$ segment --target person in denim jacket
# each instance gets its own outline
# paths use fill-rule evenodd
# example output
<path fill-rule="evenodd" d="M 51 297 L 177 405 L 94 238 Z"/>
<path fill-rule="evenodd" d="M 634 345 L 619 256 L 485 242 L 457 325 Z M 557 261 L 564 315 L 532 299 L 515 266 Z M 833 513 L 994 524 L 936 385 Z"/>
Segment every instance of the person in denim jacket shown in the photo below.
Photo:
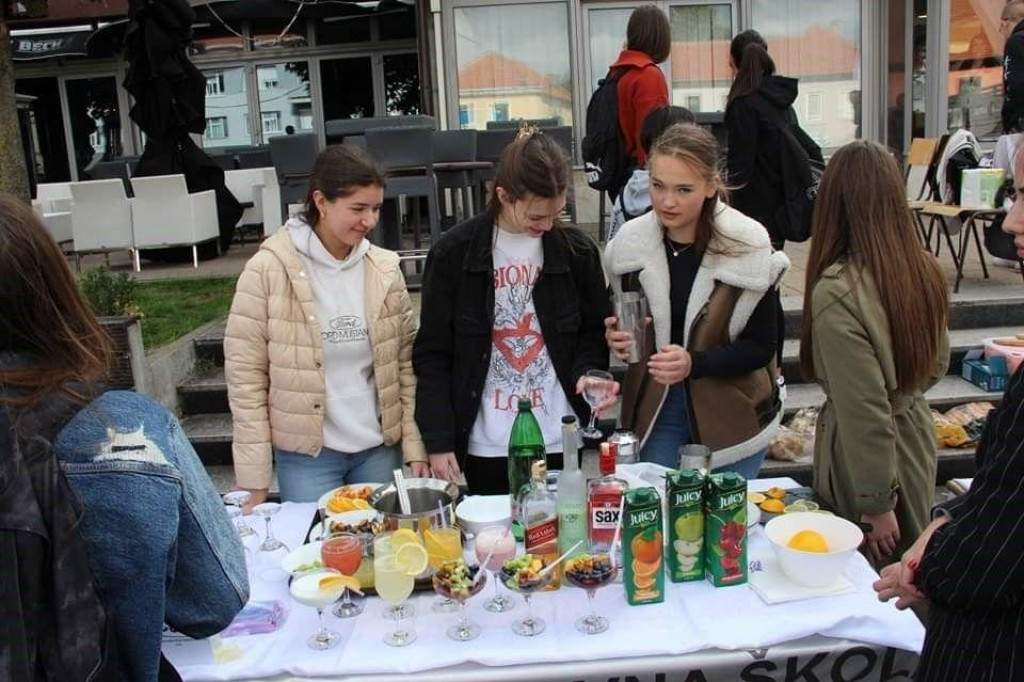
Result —
<path fill-rule="evenodd" d="M 137 681 L 158 680 L 163 624 L 194 637 L 207 637 L 225 628 L 249 598 L 243 549 L 220 499 L 174 415 L 150 399 L 127 391 L 100 392 L 95 386 L 106 374 L 110 343 L 85 306 L 60 251 L 28 207 L 10 196 L 0 196 L 0 271 L 5 272 L 0 288 L 0 405 L 12 413 L 18 429 L 22 414 L 55 419 L 74 414 L 52 441 L 52 449 L 76 500 L 81 534 L 98 588 L 116 630 L 122 679 Z M 52 599 L 59 605 L 63 596 L 57 592 Z M 33 433 L 44 432 L 33 423 Z"/>

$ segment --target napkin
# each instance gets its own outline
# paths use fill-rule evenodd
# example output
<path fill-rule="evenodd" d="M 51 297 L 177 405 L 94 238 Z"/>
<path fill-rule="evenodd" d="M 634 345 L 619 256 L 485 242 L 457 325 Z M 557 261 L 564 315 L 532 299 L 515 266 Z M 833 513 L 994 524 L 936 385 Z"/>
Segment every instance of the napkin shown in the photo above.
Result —
<path fill-rule="evenodd" d="M 781 566 L 773 554 L 758 556 L 750 561 L 748 576 L 748 582 L 752 590 L 767 604 L 775 604 L 842 594 L 854 591 L 854 585 L 841 574 L 833 584 L 821 587 L 808 587 L 792 582 L 783 572 Z"/>

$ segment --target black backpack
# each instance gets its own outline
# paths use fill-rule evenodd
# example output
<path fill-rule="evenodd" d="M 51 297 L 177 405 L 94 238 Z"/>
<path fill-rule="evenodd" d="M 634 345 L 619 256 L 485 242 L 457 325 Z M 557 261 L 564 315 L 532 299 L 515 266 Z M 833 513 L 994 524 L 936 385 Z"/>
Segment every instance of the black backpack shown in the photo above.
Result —
<path fill-rule="evenodd" d="M 586 135 L 582 141 L 582 153 L 588 185 L 595 190 L 608 192 L 614 197 L 619 193 L 630 168 L 630 161 L 625 154 L 618 113 L 617 82 L 626 69 L 619 69 L 599 81 L 598 87 L 588 103 L 586 117 Z"/>
<path fill-rule="evenodd" d="M 806 132 L 801 129 L 790 110 L 788 120 L 781 120 L 778 127 L 780 134 L 780 171 L 783 193 L 783 202 L 776 211 L 775 221 L 785 241 L 802 242 L 810 238 L 814 206 L 821 176 L 825 165 L 820 148 Z"/>

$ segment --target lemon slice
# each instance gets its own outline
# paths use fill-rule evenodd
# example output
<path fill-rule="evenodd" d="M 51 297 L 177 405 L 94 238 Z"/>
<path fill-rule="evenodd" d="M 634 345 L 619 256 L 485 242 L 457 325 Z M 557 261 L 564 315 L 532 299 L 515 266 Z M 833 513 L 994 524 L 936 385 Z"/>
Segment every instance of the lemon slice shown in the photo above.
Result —
<path fill-rule="evenodd" d="M 784 513 L 803 512 L 809 511 L 803 501 L 798 501 L 784 507 Z"/>
<path fill-rule="evenodd" d="M 414 577 L 426 570 L 429 560 L 428 555 L 422 544 L 409 542 L 397 548 L 394 559 L 395 565 L 409 576 Z"/>
<path fill-rule="evenodd" d="M 803 500 L 801 504 L 805 507 L 805 511 L 812 512 L 819 511 L 820 507 L 818 503 L 810 500 Z"/>
<path fill-rule="evenodd" d="M 409 543 L 422 544 L 420 536 L 413 530 L 406 528 L 401 528 L 392 532 L 391 539 L 391 546 L 396 551 L 401 547 Z"/>
<path fill-rule="evenodd" d="M 748 501 L 755 504 L 759 504 L 763 502 L 767 499 L 765 495 L 761 493 L 757 492 L 749 492 L 747 496 L 748 497 Z"/>
<path fill-rule="evenodd" d="M 318 589 L 323 590 L 344 589 L 348 589 L 362 595 L 360 588 L 361 586 L 359 580 L 351 576 L 345 575 L 330 575 L 321 578 L 318 582 Z"/>

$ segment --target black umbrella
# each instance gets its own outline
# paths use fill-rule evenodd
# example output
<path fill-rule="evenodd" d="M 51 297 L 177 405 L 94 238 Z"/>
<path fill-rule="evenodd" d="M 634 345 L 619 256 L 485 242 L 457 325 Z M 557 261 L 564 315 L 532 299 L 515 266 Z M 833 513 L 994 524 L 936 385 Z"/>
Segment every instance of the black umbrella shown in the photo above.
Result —
<path fill-rule="evenodd" d="M 190 193 L 213 189 L 216 193 L 221 249 L 226 250 L 230 245 L 235 227 L 244 210 L 224 184 L 224 171 L 191 140 L 190 133 L 201 134 L 205 131 L 205 77 L 188 59 L 186 51 L 195 15 L 186 0 L 130 0 L 128 29 L 125 38 L 126 55 L 129 66 L 123 86 L 135 99 L 129 114 L 147 137 L 144 152 L 133 174 L 139 176 L 184 174 Z M 146 256 L 178 260 L 178 251 L 184 251 L 182 260 L 189 258 L 188 249 L 163 249 L 146 252 Z"/>

